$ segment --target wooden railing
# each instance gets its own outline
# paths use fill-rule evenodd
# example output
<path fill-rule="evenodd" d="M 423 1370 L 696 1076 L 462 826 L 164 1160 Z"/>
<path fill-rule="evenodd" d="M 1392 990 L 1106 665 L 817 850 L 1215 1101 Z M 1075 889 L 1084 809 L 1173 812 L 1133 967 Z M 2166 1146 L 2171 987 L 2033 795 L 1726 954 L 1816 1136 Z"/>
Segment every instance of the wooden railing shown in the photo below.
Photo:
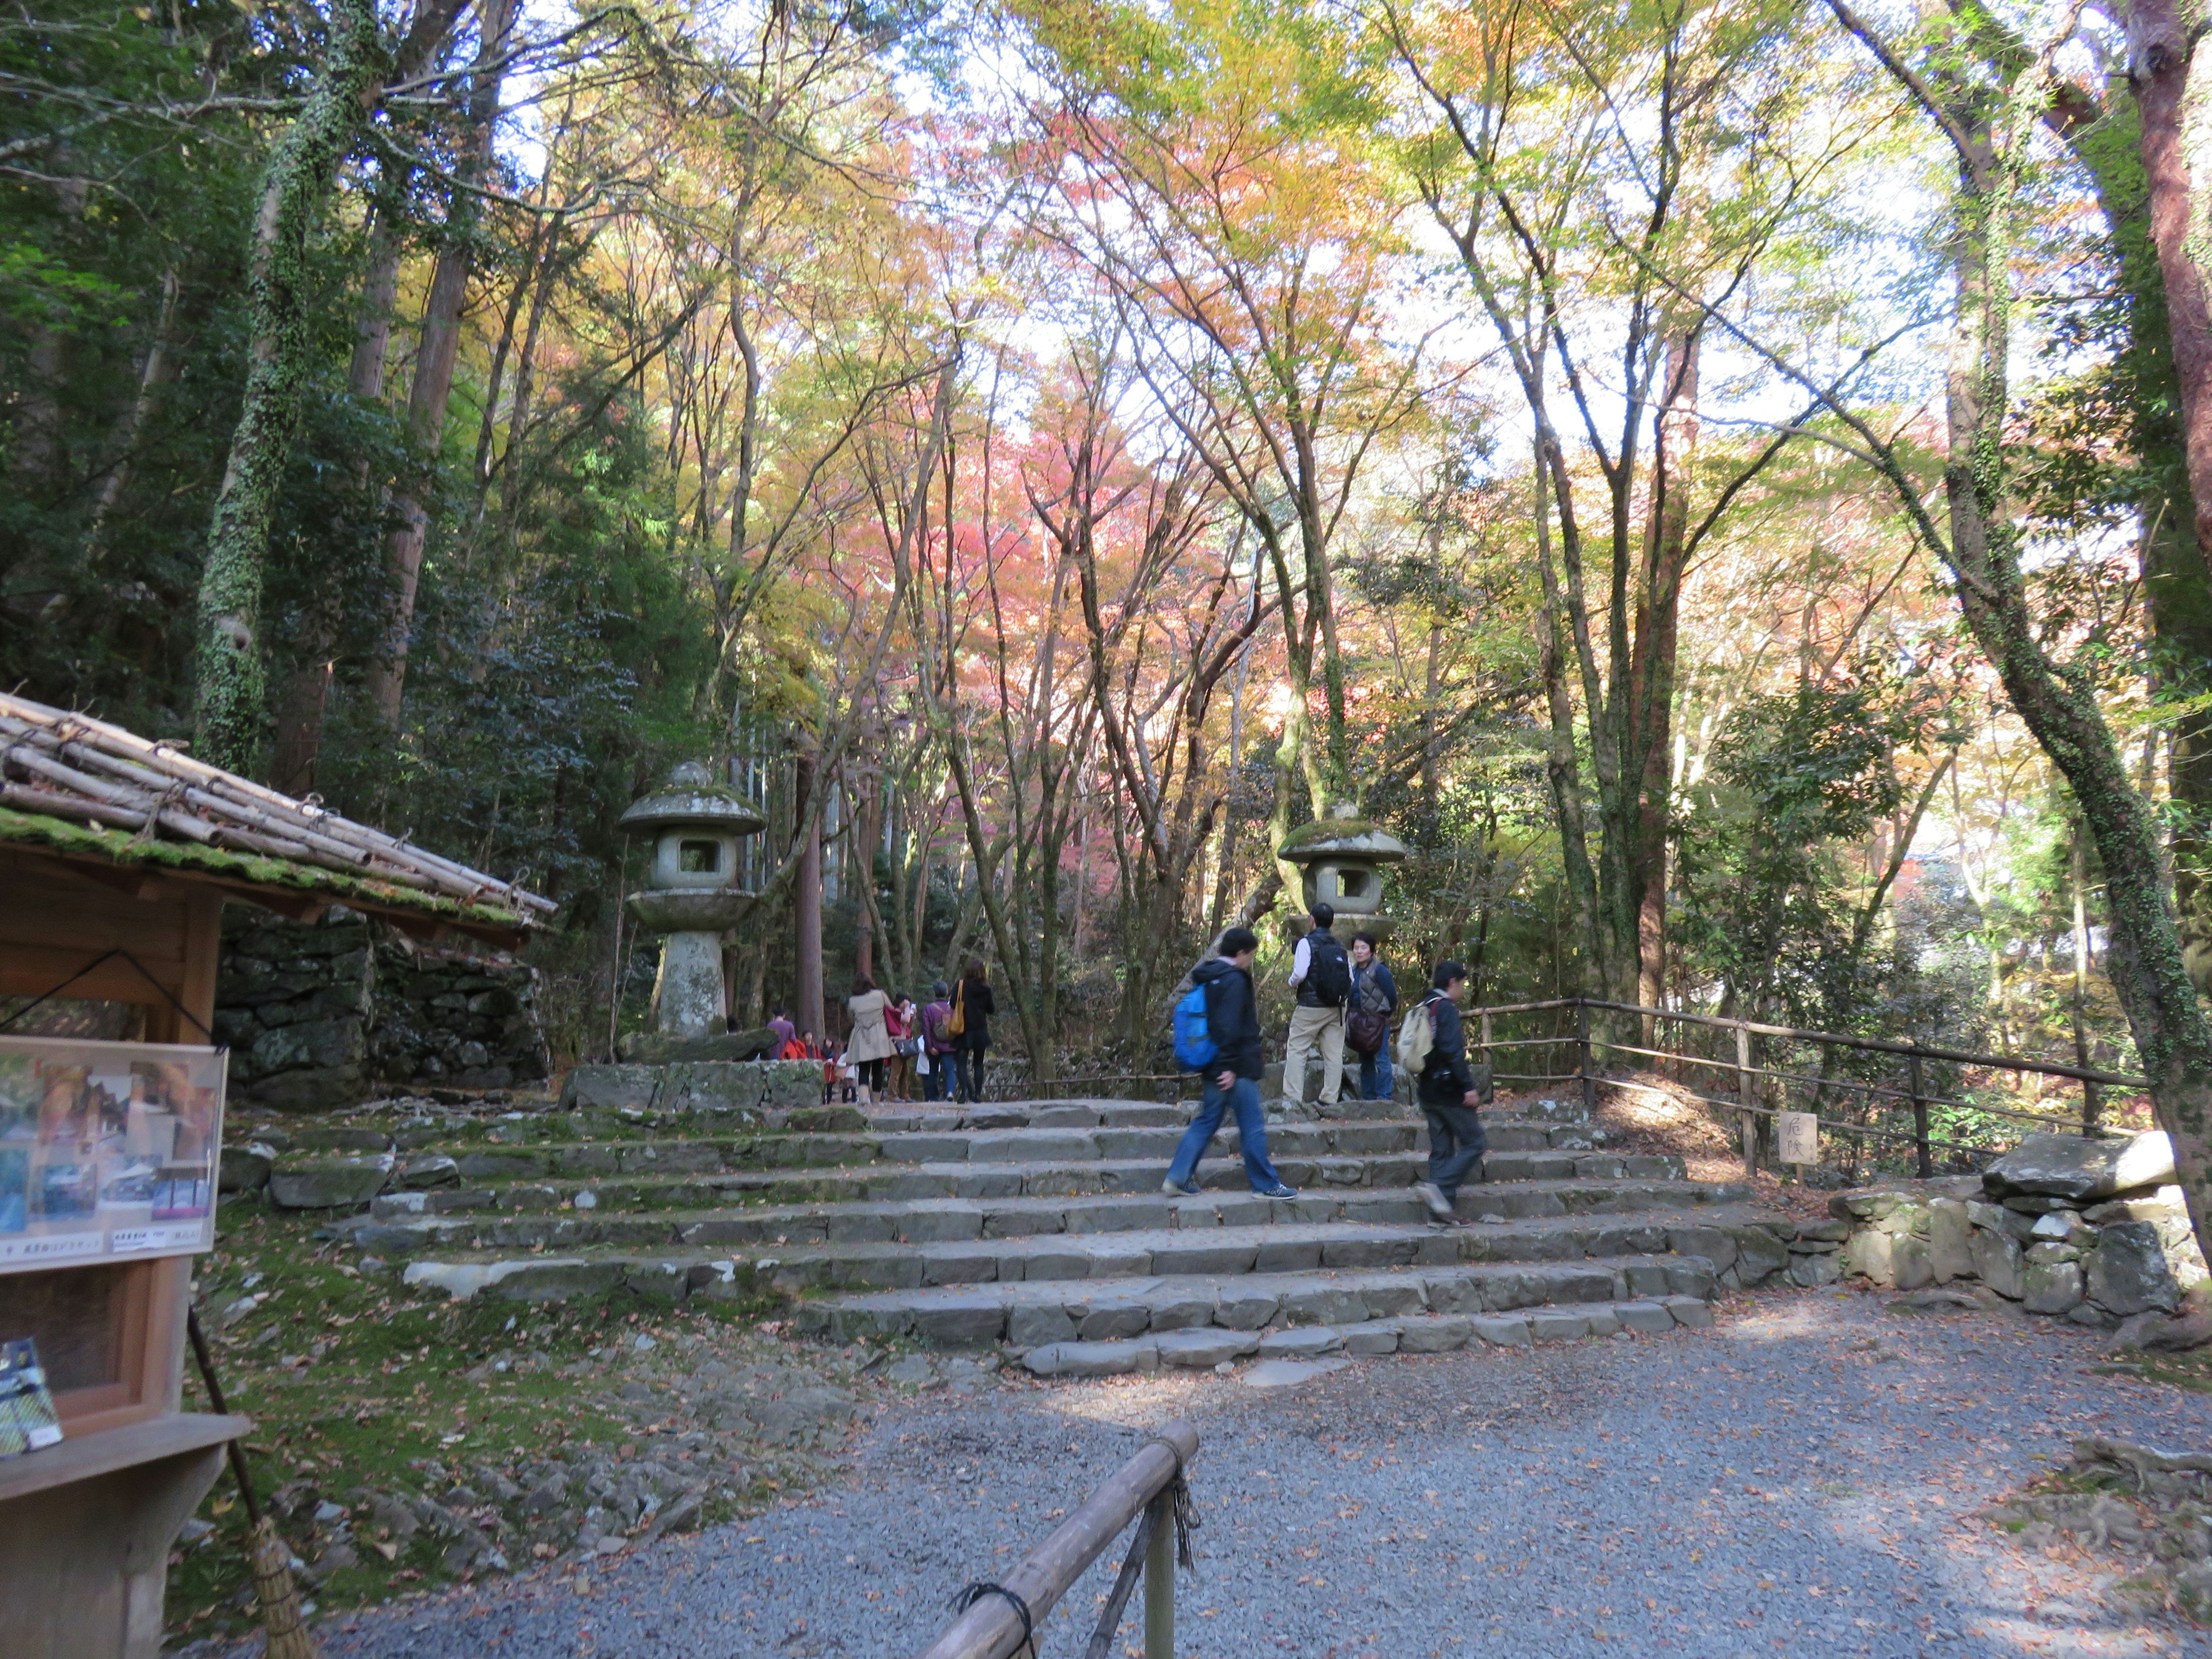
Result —
<path fill-rule="evenodd" d="M 1986 1140 L 1940 1132 L 1936 1124 L 1972 1130 L 1987 1120 L 2093 1136 L 2132 1132 L 2107 1121 L 2108 1091 L 2140 1096 L 2148 1082 L 2127 1074 L 2025 1056 L 1990 1054 L 1580 998 L 1470 1008 L 1475 1042 L 1500 1085 L 1574 1084 L 1592 1109 L 1601 1089 L 1654 1091 L 1695 1099 L 1739 1116 L 1746 1173 L 1756 1173 L 1761 1155 L 1761 1126 L 1787 1111 L 1809 1111 L 1823 1134 L 1846 1138 L 1863 1153 L 1869 1145 L 1911 1147 L 1917 1175 L 1931 1176 L 1938 1147 L 1979 1155 L 1993 1150 Z M 2025 1079 L 2056 1079 L 2080 1086 L 2080 1107 L 2063 1115 L 2021 1108 Z M 1668 1090 L 1606 1073 L 1620 1058 L 1643 1062 L 1674 1082 Z M 1532 1020 L 1540 1015 L 1570 1029 L 1516 1037 L 1499 1035 L 1500 1022 Z M 1498 1068 L 1498 1052 L 1526 1053 L 1543 1069 L 1509 1072 Z M 1700 1036 L 1719 1052 L 1698 1052 Z M 1808 1057 L 1793 1066 L 1793 1048 Z"/>
<path fill-rule="evenodd" d="M 961 1593 L 961 1615 L 922 1655 L 921 1659 L 1030 1659 L 1048 1616 L 1066 1591 L 1134 1520 L 1137 1531 L 1087 1646 L 1085 1659 L 1106 1659 L 1139 1578 L 1145 1584 L 1144 1659 L 1173 1659 L 1175 1649 L 1175 1574 L 1178 1556 L 1189 1562 L 1184 1528 L 1192 1524 L 1184 1471 L 1197 1452 L 1198 1437 L 1194 1425 L 1179 1420 L 1164 1426 L 1001 1581 L 969 1585 Z"/>

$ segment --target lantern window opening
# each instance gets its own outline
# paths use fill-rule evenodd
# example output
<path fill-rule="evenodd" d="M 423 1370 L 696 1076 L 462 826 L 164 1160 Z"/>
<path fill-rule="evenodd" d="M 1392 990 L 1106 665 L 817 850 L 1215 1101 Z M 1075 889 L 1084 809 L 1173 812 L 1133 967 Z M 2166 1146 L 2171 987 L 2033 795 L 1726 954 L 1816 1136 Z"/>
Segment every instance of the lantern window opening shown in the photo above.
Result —
<path fill-rule="evenodd" d="M 680 871 L 689 873 L 716 873 L 720 868 L 720 845 L 716 841 L 700 839 L 685 839 L 679 842 L 678 866 Z"/>

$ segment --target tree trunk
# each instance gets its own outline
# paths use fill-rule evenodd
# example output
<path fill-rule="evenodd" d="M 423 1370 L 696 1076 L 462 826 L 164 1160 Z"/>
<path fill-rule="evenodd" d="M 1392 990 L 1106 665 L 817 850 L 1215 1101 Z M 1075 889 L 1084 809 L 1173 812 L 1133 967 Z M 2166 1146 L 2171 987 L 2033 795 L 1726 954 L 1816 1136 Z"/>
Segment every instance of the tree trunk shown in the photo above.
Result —
<path fill-rule="evenodd" d="M 2212 551 L 2212 177 L 2203 176 L 2212 165 L 2212 88 L 2193 73 L 2197 19 L 2185 19 L 2178 0 L 2131 0 L 2125 15 L 2130 51 L 2129 73 L 2136 104 L 2151 239 L 2156 249 L 2179 388 L 2195 538 L 2201 556 Z"/>
<path fill-rule="evenodd" d="M 298 660 L 277 684 L 271 782 L 287 794 L 303 795 L 313 792 L 334 668 L 335 619 L 324 605 L 307 619 Z M 355 342 L 349 365 L 348 390 L 362 403 L 381 403 L 404 239 L 397 223 L 404 210 L 404 181 L 389 181 L 379 196 L 367 270 L 356 308 Z M 356 483 L 366 500 L 373 485 L 366 459 L 356 467 Z"/>
<path fill-rule="evenodd" d="M 821 816 L 816 795 L 817 778 L 813 756 L 802 752 L 794 757 L 794 811 L 799 828 L 799 850 L 792 890 L 795 953 L 794 1010 L 801 1030 L 826 1039 L 822 937 L 823 886 Z"/>
<path fill-rule="evenodd" d="M 1671 813 L 1672 708 L 1679 639 L 1679 605 L 1687 554 L 1689 490 L 1698 440 L 1701 325 L 1691 325 L 1668 335 L 1664 397 L 1657 425 L 1652 486 L 1654 499 L 1645 575 L 1639 599 L 1635 653 L 1631 678 L 1632 751 L 1640 753 L 1632 879 L 1638 903 L 1638 1000 L 1644 1006 L 1661 1007 L 1664 994 L 1668 827 Z"/>
<path fill-rule="evenodd" d="M 2069 678 L 2045 653 L 2027 598 L 2008 512 L 2003 428 L 2008 405 L 2009 247 L 2003 231 L 2010 204 L 2008 167 L 1978 102 L 1960 99 L 1948 117 L 1965 139 L 1959 149 L 1962 180 L 1953 254 L 1958 298 L 1948 362 L 1947 496 L 1950 545 L 1946 553 L 1968 629 L 1998 672 L 2012 705 L 2072 787 L 2105 870 L 2111 941 L 2106 968 L 2137 1043 L 2159 1124 L 2171 1137 L 2177 1172 L 2201 1244 L 2212 1216 L 2212 1028 L 2186 971 L 2156 820 L 2135 786 L 2089 684 Z"/>
<path fill-rule="evenodd" d="M 2187 97 L 2172 62 L 2172 13 L 2162 5 L 2136 8 L 2130 27 L 2135 43 L 2135 133 L 2126 131 L 2126 108 L 2104 108 L 2100 118 L 2059 124 L 2092 179 L 2116 251 L 2128 310 L 2129 343 L 2119 367 L 2127 378 L 2137 479 L 2138 554 L 2151 632 L 2154 690 L 2172 700 L 2195 702 L 2212 692 L 2212 585 L 2191 483 L 2202 461 L 2192 446 L 2201 402 L 2192 406 L 2178 359 L 2185 334 L 2200 370 L 2207 356 L 2204 272 L 2187 260 L 2188 174 L 2183 111 Z M 2212 994 L 2212 709 L 2200 708 L 2175 718 L 2171 727 L 2169 854 L 2185 966 L 2200 991 Z M 2176 264 L 2190 265 L 2179 316 L 2168 301 L 2169 273 Z M 2178 249 L 2172 233 L 2178 218 L 2185 230 Z"/>
<path fill-rule="evenodd" d="M 468 135 L 450 210 L 447 236 L 440 249 L 426 302 L 409 406 L 410 434 L 427 461 L 434 459 L 442 435 L 460 341 L 463 308 L 472 261 L 474 229 L 481 216 L 479 201 L 466 187 L 481 177 L 489 164 L 514 0 L 486 0 L 467 108 Z M 399 521 L 387 539 L 386 556 L 391 610 L 384 643 L 368 675 L 371 702 L 386 728 L 397 728 L 399 720 L 416 592 L 428 528 L 428 507 L 416 491 L 405 490 L 392 503 Z"/>
<path fill-rule="evenodd" d="M 117 433 L 112 449 L 112 459 L 100 482 L 84 536 L 85 558 L 88 566 L 98 564 L 104 526 L 129 483 L 137 447 L 156 404 L 161 388 L 174 377 L 173 332 L 179 283 L 174 270 L 164 270 L 161 281 L 161 296 L 154 331 L 141 367 L 137 392 Z"/>
<path fill-rule="evenodd" d="M 375 97 L 381 58 L 375 9 L 369 0 L 333 0 L 323 71 L 301 112 L 276 143 L 263 177 L 248 272 L 249 363 L 241 410 L 214 512 L 198 602 L 196 757 L 234 770 L 251 771 L 258 750 L 265 704 L 265 672 L 258 635 L 270 531 L 283 475 L 301 418 L 301 386 L 308 346 L 308 239 L 322 212 L 335 173 Z"/>

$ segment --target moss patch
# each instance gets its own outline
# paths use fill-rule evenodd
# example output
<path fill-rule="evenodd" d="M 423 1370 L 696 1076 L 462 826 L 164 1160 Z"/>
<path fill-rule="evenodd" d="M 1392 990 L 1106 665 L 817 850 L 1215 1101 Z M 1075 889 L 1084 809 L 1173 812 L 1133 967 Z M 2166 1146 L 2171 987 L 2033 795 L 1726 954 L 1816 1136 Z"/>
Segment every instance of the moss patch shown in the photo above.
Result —
<path fill-rule="evenodd" d="M 765 1435 L 761 1418 L 799 1393 L 836 1392 L 870 1358 L 793 1343 L 765 1304 L 701 1302 L 676 1307 L 626 1297 L 539 1307 L 404 1290 L 390 1271 L 362 1270 L 349 1249 L 316 1239 L 319 1219 L 226 1205 L 219 1249 L 201 1261 L 197 1289 L 229 1406 L 256 1423 L 246 1445 L 259 1497 L 307 1568 L 301 1591 L 324 1613 L 488 1571 L 483 1558 L 458 1559 L 453 1534 L 391 1525 L 392 1499 L 467 1509 L 455 1488 L 531 1487 L 550 1465 L 599 1469 L 609 1481 L 650 1465 L 696 1492 L 694 1525 L 755 1510 L 830 1471 L 852 1410 L 817 1413 L 798 1434 Z M 227 1474 L 214 1490 L 172 1557 L 167 1609 L 173 1640 L 244 1633 L 256 1624 L 243 1553 L 245 1513 Z M 518 1571 L 579 1552 L 574 1512 L 592 1503 L 577 1480 L 562 1514 L 475 1510 L 472 1522 Z M 617 1542 L 641 1534 L 652 1515 L 623 1516 L 610 1499 L 601 1524 Z M 188 1361 L 185 1407 L 208 1405 Z"/>

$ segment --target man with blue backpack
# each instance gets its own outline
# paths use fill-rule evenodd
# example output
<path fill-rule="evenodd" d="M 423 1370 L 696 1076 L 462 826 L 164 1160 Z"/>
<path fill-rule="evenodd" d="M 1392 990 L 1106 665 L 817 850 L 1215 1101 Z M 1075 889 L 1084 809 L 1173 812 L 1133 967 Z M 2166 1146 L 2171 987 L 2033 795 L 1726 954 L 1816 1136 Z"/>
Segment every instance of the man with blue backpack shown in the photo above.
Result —
<path fill-rule="evenodd" d="M 1213 956 L 1192 971 L 1192 989 L 1176 1003 L 1174 1013 L 1175 1050 L 1178 1064 L 1204 1077 L 1201 1105 L 1176 1152 L 1162 1189 L 1168 1194 L 1190 1197 L 1200 1190 L 1193 1179 L 1199 1162 L 1233 1108 L 1247 1179 L 1254 1194 L 1274 1199 L 1296 1198 L 1297 1192 L 1285 1184 L 1269 1159 L 1258 1085 L 1262 1072 L 1262 1049 L 1251 969 L 1259 940 L 1250 930 L 1238 926 L 1224 932 Z"/>

